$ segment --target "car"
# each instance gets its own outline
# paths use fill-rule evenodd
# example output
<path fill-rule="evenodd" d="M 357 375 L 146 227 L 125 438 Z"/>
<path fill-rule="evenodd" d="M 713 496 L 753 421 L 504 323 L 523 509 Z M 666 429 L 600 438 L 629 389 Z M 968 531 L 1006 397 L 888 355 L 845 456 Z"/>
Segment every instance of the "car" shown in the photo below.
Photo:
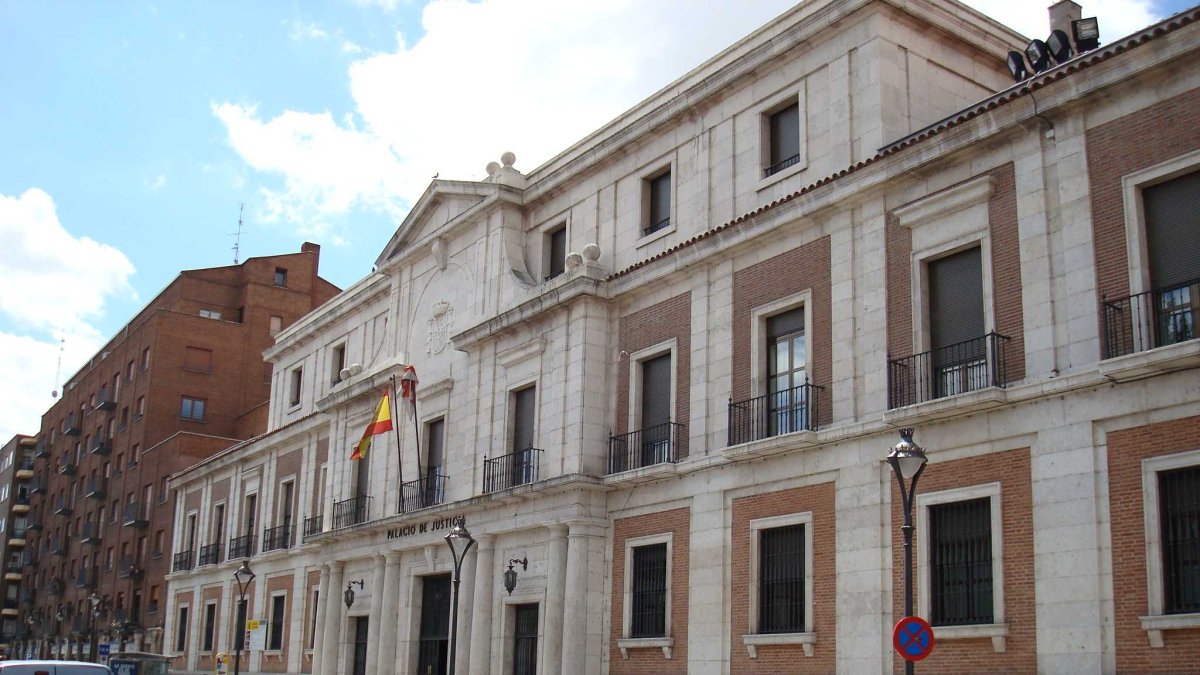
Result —
<path fill-rule="evenodd" d="M 112 672 L 108 666 L 100 664 L 80 661 L 29 660 L 14 660 L 12 661 L 0 661 L 0 675 L 112 675 Z"/>

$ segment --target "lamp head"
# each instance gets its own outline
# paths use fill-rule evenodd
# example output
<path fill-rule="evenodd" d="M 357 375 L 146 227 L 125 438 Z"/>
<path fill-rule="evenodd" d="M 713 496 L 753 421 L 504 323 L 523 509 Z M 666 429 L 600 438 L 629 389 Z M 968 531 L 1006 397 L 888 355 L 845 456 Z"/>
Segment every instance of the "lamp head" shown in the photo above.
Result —
<path fill-rule="evenodd" d="M 928 460 L 923 449 L 913 441 L 914 428 L 904 428 L 900 430 L 901 441 L 894 446 L 887 458 L 889 463 L 898 476 L 904 481 L 911 481 L 923 468 Z"/>
<path fill-rule="evenodd" d="M 469 532 L 462 521 L 460 520 L 444 538 L 451 550 L 456 569 L 460 566 L 466 555 L 475 543 L 474 539 Z"/>
<path fill-rule="evenodd" d="M 255 579 L 256 575 L 250 568 L 247 560 L 243 560 L 241 566 L 235 571 L 234 576 L 239 588 L 239 593 L 244 595 L 245 590 L 249 583 Z"/>
<path fill-rule="evenodd" d="M 350 609 L 354 602 L 355 598 L 355 594 L 352 585 L 348 584 L 345 590 L 343 595 L 344 599 L 344 603 L 347 609 Z"/>
<path fill-rule="evenodd" d="M 517 573 L 513 568 L 513 564 L 510 562 L 506 571 L 504 572 L 503 579 L 504 588 L 510 596 L 515 588 L 517 579 Z"/>

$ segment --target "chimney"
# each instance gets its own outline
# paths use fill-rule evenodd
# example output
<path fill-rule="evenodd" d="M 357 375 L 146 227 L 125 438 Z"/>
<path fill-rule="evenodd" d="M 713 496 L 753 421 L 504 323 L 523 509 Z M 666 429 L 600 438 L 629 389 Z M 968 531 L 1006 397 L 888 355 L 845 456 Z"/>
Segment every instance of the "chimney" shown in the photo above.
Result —
<path fill-rule="evenodd" d="M 302 254 L 306 253 L 310 253 L 314 255 L 314 271 L 319 268 L 319 260 L 321 247 L 317 244 L 309 242 L 303 242 L 300 251 Z"/>
<path fill-rule="evenodd" d="M 1073 37 L 1072 26 L 1072 21 L 1078 20 L 1082 18 L 1082 7 L 1071 0 L 1060 0 L 1048 8 L 1050 23 L 1050 30 L 1061 30 L 1069 37 Z"/>

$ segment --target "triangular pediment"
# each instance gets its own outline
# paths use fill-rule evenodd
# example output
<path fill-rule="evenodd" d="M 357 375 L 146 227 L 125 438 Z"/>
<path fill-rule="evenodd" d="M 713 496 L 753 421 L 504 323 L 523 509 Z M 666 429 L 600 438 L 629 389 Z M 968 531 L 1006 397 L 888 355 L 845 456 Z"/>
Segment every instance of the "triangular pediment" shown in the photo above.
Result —
<path fill-rule="evenodd" d="M 434 179 L 404 219 L 378 257 L 375 264 L 378 268 L 405 250 L 435 236 L 441 231 L 457 222 L 465 215 L 497 192 L 498 186 L 488 182 L 458 181 Z"/>

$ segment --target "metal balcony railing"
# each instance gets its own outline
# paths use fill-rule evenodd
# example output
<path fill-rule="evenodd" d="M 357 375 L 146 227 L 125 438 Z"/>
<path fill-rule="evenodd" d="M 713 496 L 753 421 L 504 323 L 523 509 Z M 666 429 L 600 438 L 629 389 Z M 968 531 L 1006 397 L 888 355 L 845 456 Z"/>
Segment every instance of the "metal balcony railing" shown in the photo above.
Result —
<path fill-rule="evenodd" d="M 122 519 L 123 525 L 131 527 L 146 527 L 148 524 L 148 515 L 147 510 L 148 504 L 144 504 L 140 502 L 133 502 L 126 505 L 124 510 Z"/>
<path fill-rule="evenodd" d="M 61 495 L 54 501 L 54 514 L 59 515 L 68 516 L 73 514 L 73 506 L 67 497 Z"/>
<path fill-rule="evenodd" d="M 528 448 L 527 449 L 499 456 L 489 459 L 485 458 L 484 467 L 484 481 L 483 490 L 484 494 L 500 491 L 516 486 L 533 483 L 539 480 L 540 465 L 543 449 Z"/>
<path fill-rule="evenodd" d="M 45 494 L 47 491 L 47 479 L 37 474 L 30 482 L 30 494 Z"/>
<path fill-rule="evenodd" d="M 43 437 L 37 441 L 33 455 L 34 458 L 46 458 L 51 456 L 49 445 Z"/>
<path fill-rule="evenodd" d="M 255 534 L 247 534 L 245 535 L 231 538 L 229 542 L 228 553 L 228 559 L 232 560 L 242 558 L 247 558 L 252 556 L 256 553 L 255 548 Z"/>
<path fill-rule="evenodd" d="M 1010 338 L 993 332 L 977 338 L 903 358 L 888 360 L 888 382 L 889 408 L 898 408 L 991 387 L 1004 387 L 1008 384 L 1006 351 Z"/>
<path fill-rule="evenodd" d="M 434 473 L 417 479 L 403 483 L 401 487 L 400 512 L 409 512 L 436 505 L 441 504 L 444 498 L 445 487 L 447 477 L 439 473 Z"/>
<path fill-rule="evenodd" d="M 309 537 L 319 534 L 323 531 L 323 515 L 317 515 L 305 519 L 304 522 L 303 537 L 306 541 Z"/>
<path fill-rule="evenodd" d="M 144 571 L 133 556 L 125 556 L 120 559 L 118 566 L 118 577 L 127 579 L 139 580 L 143 577 Z"/>
<path fill-rule="evenodd" d="M 90 454 L 101 456 L 107 456 L 111 454 L 111 443 L 109 439 L 98 436 L 93 440 L 89 449 Z"/>
<path fill-rule="evenodd" d="M 1113 300 L 1102 301 L 1104 329 L 1104 359 L 1113 358 L 1191 340 L 1197 337 L 1197 328 L 1200 323 L 1200 278 L 1178 285 L 1154 290 Z"/>
<path fill-rule="evenodd" d="M 35 470 L 35 462 L 33 458 L 28 456 L 20 459 L 17 465 L 17 471 L 31 471 Z"/>
<path fill-rule="evenodd" d="M 610 437 L 610 448 L 608 468 L 608 474 L 613 474 L 663 463 L 675 463 L 680 434 L 683 427 L 680 423 L 668 422 L 624 434 Z"/>
<path fill-rule="evenodd" d="M 202 545 L 199 550 L 197 566 L 201 566 L 217 564 L 220 562 L 220 548 L 221 544 L 218 542 L 206 545 Z M 190 551 L 187 551 L 188 555 L 190 560 Z"/>
<path fill-rule="evenodd" d="M 284 524 L 271 528 L 264 528 L 263 552 L 290 548 L 292 529 L 290 523 L 286 522 Z"/>
<path fill-rule="evenodd" d="M 363 495 L 334 503 L 333 525 L 335 529 L 348 527 L 366 522 L 369 516 L 371 496 Z"/>
<path fill-rule="evenodd" d="M 55 577 L 50 580 L 48 587 L 51 594 L 57 596 L 61 596 L 65 591 L 66 584 L 60 577 Z"/>
<path fill-rule="evenodd" d="M 800 161 L 800 154 L 798 154 L 782 160 L 764 169 L 764 177 L 769 177 L 785 169 L 795 165 Z"/>
<path fill-rule="evenodd" d="M 103 392 L 97 397 L 97 401 L 94 410 L 97 411 L 113 411 L 116 407 L 116 402 L 114 398 L 110 396 L 107 392 Z"/>
<path fill-rule="evenodd" d="M 83 523 L 82 527 L 81 538 L 81 543 L 94 545 L 101 543 L 102 529 L 101 523 L 93 521 L 88 521 Z"/>
<path fill-rule="evenodd" d="M 96 587 L 97 580 L 98 576 L 96 570 L 88 567 L 82 567 L 77 571 L 76 580 L 76 587 L 83 589 L 92 589 Z"/>
<path fill-rule="evenodd" d="M 819 417 L 819 394 L 824 388 L 808 382 L 800 386 L 742 401 L 728 403 L 728 445 L 732 446 L 784 434 L 807 430 L 816 431 Z"/>
<path fill-rule="evenodd" d="M 64 424 L 63 431 L 64 435 L 74 436 L 78 436 L 82 433 L 81 420 L 77 414 L 73 414 L 68 416 Z"/>
<path fill-rule="evenodd" d="M 104 500 L 107 495 L 106 487 L 108 482 L 103 478 L 89 478 L 85 489 L 84 496 L 91 499 Z"/>
<path fill-rule="evenodd" d="M 193 567 L 192 561 L 193 553 L 191 550 L 185 550 L 174 554 L 172 562 L 172 571 L 177 572 L 189 570 Z"/>
<path fill-rule="evenodd" d="M 78 470 L 76 465 L 69 461 L 64 461 L 59 464 L 58 473 L 65 476 L 75 476 Z"/>

